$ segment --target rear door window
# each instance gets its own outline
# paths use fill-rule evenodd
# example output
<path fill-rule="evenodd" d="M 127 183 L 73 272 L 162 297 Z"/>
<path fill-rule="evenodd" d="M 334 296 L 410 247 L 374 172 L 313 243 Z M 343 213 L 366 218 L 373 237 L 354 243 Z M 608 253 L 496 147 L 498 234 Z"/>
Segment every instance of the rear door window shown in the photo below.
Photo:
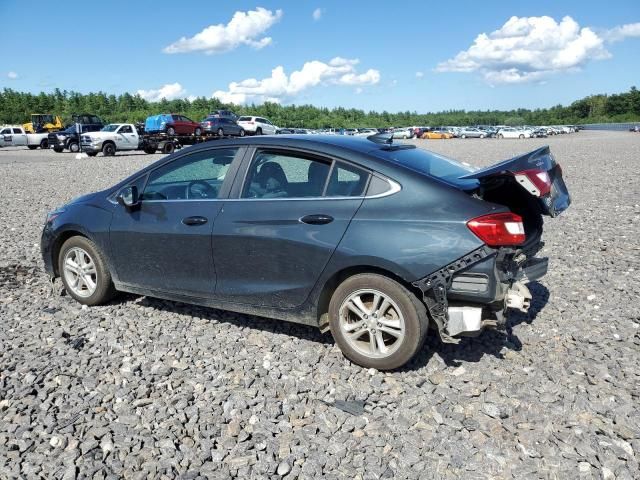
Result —
<path fill-rule="evenodd" d="M 322 197 L 331 166 L 332 161 L 308 157 L 296 152 L 290 152 L 263 150 L 258 150 L 249 169 L 243 192 L 243 198 L 258 198 L 262 199 Z"/>

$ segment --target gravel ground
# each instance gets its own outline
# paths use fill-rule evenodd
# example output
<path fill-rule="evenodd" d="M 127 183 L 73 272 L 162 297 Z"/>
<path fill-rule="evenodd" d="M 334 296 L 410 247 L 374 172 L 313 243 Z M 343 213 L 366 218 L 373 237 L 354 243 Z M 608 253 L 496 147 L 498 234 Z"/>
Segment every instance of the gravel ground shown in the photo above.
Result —
<path fill-rule="evenodd" d="M 330 337 L 312 328 L 142 297 L 125 296 L 105 307 L 83 308 L 69 298 L 52 295 L 40 262 L 39 235 L 46 212 L 80 194 L 107 186 L 160 156 L 134 155 L 76 160 L 72 154 L 0 148 L 0 374 L 0 478 L 350 478 L 639 478 L 640 442 L 639 386 L 640 312 L 640 136 L 629 133 L 584 132 L 547 139 L 416 141 L 419 145 L 482 166 L 547 143 L 561 163 L 574 203 L 561 217 L 546 223 L 544 254 L 551 258 L 550 274 L 532 286 L 535 301 L 528 316 L 515 317 L 505 332 L 489 332 L 456 346 L 442 345 L 433 335 L 413 363 L 399 372 L 383 373 L 359 368 L 344 359 Z"/>

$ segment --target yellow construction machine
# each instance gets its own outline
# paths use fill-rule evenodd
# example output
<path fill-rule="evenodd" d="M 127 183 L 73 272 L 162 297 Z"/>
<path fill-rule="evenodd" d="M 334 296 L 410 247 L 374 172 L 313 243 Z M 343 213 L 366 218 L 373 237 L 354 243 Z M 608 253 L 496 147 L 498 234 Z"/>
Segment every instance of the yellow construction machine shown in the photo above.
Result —
<path fill-rule="evenodd" d="M 31 121 L 23 124 L 23 128 L 28 133 L 36 133 L 53 132 L 62 130 L 64 126 L 60 116 L 49 114 L 31 114 Z"/>

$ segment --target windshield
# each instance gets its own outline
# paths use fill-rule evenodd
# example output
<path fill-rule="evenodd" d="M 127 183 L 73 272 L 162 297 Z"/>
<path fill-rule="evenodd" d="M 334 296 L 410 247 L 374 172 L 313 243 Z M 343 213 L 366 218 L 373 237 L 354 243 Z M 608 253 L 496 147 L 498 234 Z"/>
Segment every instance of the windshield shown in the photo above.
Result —
<path fill-rule="evenodd" d="M 473 167 L 435 153 L 417 148 L 413 149 L 404 149 L 388 151 L 375 151 L 385 159 L 399 164 L 414 171 L 433 177 L 440 179 L 448 183 L 464 190 L 468 190 L 477 187 L 478 181 L 474 179 L 459 180 L 459 177 L 474 171 Z"/>
<path fill-rule="evenodd" d="M 109 132 L 113 132 L 121 125 L 117 124 L 109 124 L 102 128 L 101 131 Z"/>

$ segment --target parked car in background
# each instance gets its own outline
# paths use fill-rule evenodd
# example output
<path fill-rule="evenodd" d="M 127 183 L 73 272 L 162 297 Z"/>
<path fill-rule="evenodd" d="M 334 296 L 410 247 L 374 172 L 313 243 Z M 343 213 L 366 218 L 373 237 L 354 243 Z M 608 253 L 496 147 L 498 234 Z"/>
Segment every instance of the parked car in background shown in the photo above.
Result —
<path fill-rule="evenodd" d="M 360 128 L 356 134 L 356 136 L 367 137 L 371 135 L 375 135 L 379 133 L 377 129 L 371 128 Z"/>
<path fill-rule="evenodd" d="M 254 135 L 271 135 L 276 134 L 278 128 L 272 124 L 269 120 L 263 117 L 251 116 L 242 116 L 237 120 L 238 125 L 244 129 L 246 133 Z"/>
<path fill-rule="evenodd" d="M 100 151 L 105 156 L 113 156 L 118 151 L 125 151 L 138 150 L 141 146 L 141 137 L 134 124 L 108 124 L 101 130 L 97 132 L 90 132 L 86 133 L 81 136 L 81 144 L 84 152 L 91 156 L 96 156 Z"/>
<path fill-rule="evenodd" d="M 79 197 L 47 215 L 41 238 L 41 250 L 46 273 L 52 278 L 60 277 L 68 294 L 82 305 L 99 305 L 121 291 L 302 323 L 331 331 L 337 345 L 348 359 L 367 368 L 395 369 L 410 361 L 423 346 L 430 325 L 443 342 L 456 343 L 461 336 L 478 334 L 485 328 L 505 324 L 511 311 L 527 312 L 533 296 L 525 284 L 546 275 L 549 260 L 535 256 L 541 248 L 543 216 L 556 217 L 571 204 L 561 170 L 547 146 L 480 170 L 409 145 L 393 145 L 387 135 L 380 138 L 277 136 L 205 142 L 151 164 L 108 189 Z"/>
<path fill-rule="evenodd" d="M 518 138 L 522 139 L 531 137 L 530 131 L 516 128 L 514 127 L 507 127 L 499 130 L 496 137 L 500 139 L 505 138 Z"/>
<path fill-rule="evenodd" d="M 48 133 L 29 133 L 20 125 L 8 125 L 0 127 L 0 147 L 17 146 L 27 146 L 29 149 L 34 150 L 38 148 L 47 149 L 48 147 Z"/>
<path fill-rule="evenodd" d="M 245 136 L 245 130 L 233 120 L 231 118 L 223 117 L 206 117 L 200 124 L 204 133 L 213 133 L 220 137 L 227 136 L 238 136 L 242 137 Z"/>
<path fill-rule="evenodd" d="M 423 139 L 450 139 L 454 137 L 451 133 L 440 130 L 434 129 L 435 130 L 428 131 L 423 133 L 421 137 Z"/>
<path fill-rule="evenodd" d="M 409 128 L 397 128 L 393 131 L 392 135 L 394 139 L 408 139 L 413 138 L 414 134 L 414 133 L 413 129 Z"/>
<path fill-rule="evenodd" d="M 197 136 L 201 135 L 203 130 L 201 124 L 194 121 L 183 115 L 177 114 L 162 114 L 150 116 L 145 120 L 145 132 L 150 133 L 165 133 L 168 135 L 193 135 Z"/>
<path fill-rule="evenodd" d="M 101 130 L 105 124 L 101 118 L 96 115 L 88 114 L 72 115 L 72 122 L 65 130 L 49 133 L 47 138 L 49 147 L 59 154 L 66 149 L 74 153 L 80 151 L 80 139 L 77 132 L 76 124 L 80 124 L 81 133 L 95 132 Z"/>
<path fill-rule="evenodd" d="M 213 110 L 215 111 L 208 113 L 207 118 L 211 117 L 218 118 L 226 118 L 231 120 L 235 122 L 237 122 L 239 116 L 234 113 L 233 111 L 227 110 Z"/>
<path fill-rule="evenodd" d="M 458 136 L 463 139 L 468 138 L 484 138 L 487 136 L 485 132 L 476 128 L 470 127 L 463 127 L 458 130 Z"/>
<path fill-rule="evenodd" d="M 546 130 L 542 128 L 538 128 L 531 131 L 531 137 L 534 138 L 545 138 L 548 136 Z"/>

